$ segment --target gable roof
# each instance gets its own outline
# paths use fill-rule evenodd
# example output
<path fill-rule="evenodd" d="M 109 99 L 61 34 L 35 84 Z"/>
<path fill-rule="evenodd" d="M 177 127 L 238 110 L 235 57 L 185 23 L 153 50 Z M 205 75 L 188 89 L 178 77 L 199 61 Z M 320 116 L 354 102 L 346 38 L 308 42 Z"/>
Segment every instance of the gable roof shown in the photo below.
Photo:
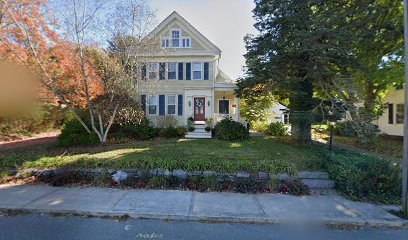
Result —
<path fill-rule="evenodd" d="M 221 54 L 221 50 L 213 43 L 208 39 L 200 32 L 186 20 L 179 14 L 175 11 L 172 13 L 159 24 L 152 32 L 148 34 L 148 37 L 153 37 L 156 35 L 165 27 L 175 19 L 177 19 L 184 27 L 190 31 L 199 38 L 200 42 L 207 46 L 209 50 L 215 53 L 220 54 Z"/>

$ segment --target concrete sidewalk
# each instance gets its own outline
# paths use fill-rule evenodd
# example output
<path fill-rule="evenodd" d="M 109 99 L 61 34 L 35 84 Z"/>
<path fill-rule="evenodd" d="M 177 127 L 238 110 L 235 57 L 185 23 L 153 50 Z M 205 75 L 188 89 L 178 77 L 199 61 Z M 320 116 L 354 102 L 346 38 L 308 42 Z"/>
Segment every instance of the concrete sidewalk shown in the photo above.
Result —
<path fill-rule="evenodd" d="M 86 214 L 100 216 L 116 216 L 126 214 L 134 218 L 171 219 L 188 220 L 203 220 L 229 222 L 274 223 L 302 223 L 362 225 L 395 227 L 408 226 L 408 222 L 390 214 L 381 208 L 371 204 L 354 202 L 347 200 L 332 192 L 327 195 L 316 195 L 300 197 L 278 194 L 261 194 L 255 195 L 232 193 L 210 192 L 206 193 L 171 190 L 124 190 L 104 188 L 67 188 L 32 185 L 0 185 L 0 210 L 25 210 L 38 213 L 69 213 Z"/>

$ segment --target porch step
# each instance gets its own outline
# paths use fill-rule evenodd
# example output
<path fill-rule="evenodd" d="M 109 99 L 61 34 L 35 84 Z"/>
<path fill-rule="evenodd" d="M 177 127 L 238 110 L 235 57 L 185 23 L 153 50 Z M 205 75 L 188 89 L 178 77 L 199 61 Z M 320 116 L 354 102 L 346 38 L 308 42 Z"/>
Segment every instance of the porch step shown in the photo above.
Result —
<path fill-rule="evenodd" d="M 212 136 L 211 132 L 207 132 L 204 130 L 205 131 L 197 130 L 197 129 L 193 132 L 188 132 L 185 136 L 185 138 L 206 138 L 211 139 L 212 137 Z"/>

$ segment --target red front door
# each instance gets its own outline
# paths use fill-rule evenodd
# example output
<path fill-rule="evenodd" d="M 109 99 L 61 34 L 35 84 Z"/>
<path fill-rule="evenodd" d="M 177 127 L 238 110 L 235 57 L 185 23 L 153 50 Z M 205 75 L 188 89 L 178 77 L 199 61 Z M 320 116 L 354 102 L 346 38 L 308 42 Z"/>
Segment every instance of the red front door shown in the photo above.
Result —
<path fill-rule="evenodd" d="M 194 121 L 205 121 L 205 98 L 203 97 L 198 97 L 194 98 Z"/>

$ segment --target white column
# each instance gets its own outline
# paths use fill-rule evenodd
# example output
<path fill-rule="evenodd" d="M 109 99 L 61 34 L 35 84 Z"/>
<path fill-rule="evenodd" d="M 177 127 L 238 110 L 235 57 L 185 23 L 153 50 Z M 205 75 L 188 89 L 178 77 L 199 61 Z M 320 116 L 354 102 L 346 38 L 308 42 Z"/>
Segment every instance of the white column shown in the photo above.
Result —
<path fill-rule="evenodd" d="M 240 122 L 240 102 L 239 98 L 235 97 L 236 111 L 236 121 Z"/>

